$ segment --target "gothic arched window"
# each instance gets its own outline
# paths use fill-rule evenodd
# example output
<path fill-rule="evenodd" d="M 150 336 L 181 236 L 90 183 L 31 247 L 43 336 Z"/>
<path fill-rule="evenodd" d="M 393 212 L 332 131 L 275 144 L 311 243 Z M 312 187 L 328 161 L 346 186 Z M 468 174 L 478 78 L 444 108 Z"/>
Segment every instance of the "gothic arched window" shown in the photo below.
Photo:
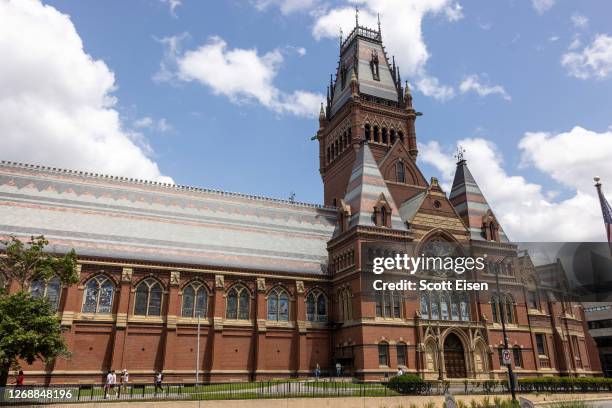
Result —
<path fill-rule="evenodd" d="M 208 293 L 205 286 L 199 282 L 192 282 L 183 289 L 182 294 L 182 316 L 188 318 L 207 317 Z"/>
<path fill-rule="evenodd" d="M 352 317 L 352 296 L 349 288 L 345 288 L 339 291 L 338 297 L 338 301 L 339 307 L 338 306 L 339 316 L 339 321 L 349 321 Z"/>
<path fill-rule="evenodd" d="M 383 144 L 387 144 L 388 142 L 388 131 L 386 127 L 383 127 L 382 130 L 382 142 Z"/>
<path fill-rule="evenodd" d="M 392 318 L 401 318 L 401 302 L 400 295 L 394 292 L 390 291 L 376 291 L 376 313 L 377 317 Z"/>
<path fill-rule="evenodd" d="M 378 126 L 374 126 L 374 131 L 373 140 L 375 143 L 379 143 L 380 141 L 380 135 L 379 128 Z"/>
<path fill-rule="evenodd" d="M 461 320 L 465 321 L 469 320 L 470 316 L 469 311 L 468 297 L 467 293 L 463 292 L 460 296 L 460 312 Z"/>
<path fill-rule="evenodd" d="M 433 292 L 431 296 L 431 319 L 436 320 L 440 318 L 439 309 L 439 303 L 440 297 L 438 293 L 439 292 Z"/>
<path fill-rule="evenodd" d="M 378 344 L 379 364 L 379 365 L 384 366 L 389 366 L 389 344 L 386 342 L 382 342 Z"/>
<path fill-rule="evenodd" d="M 307 320 L 313 322 L 327 322 L 327 300 L 324 294 L 317 290 L 310 292 L 306 299 L 306 308 Z"/>
<path fill-rule="evenodd" d="M 405 167 L 403 162 L 401 161 L 397 161 L 396 164 L 396 181 L 401 183 L 405 183 Z"/>
<path fill-rule="evenodd" d="M 365 132 L 365 138 L 367 142 L 371 141 L 371 128 L 369 124 L 367 124 L 364 126 Z"/>
<path fill-rule="evenodd" d="M 511 295 L 506 295 L 505 300 L 505 313 L 506 323 L 515 323 L 514 308 L 514 301 Z"/>
<path fill-rule="evenodd" d="M 429 317 L 429 294 L 426 292 L 421 292 L 420 297 L 420 309 L 421 315 L 424 319 L 428 319 Z"/>
<path fill-rule="evenodd" d="M 109 278 L 103 275 L 99 275 L 90 279 L 85 286 L 85 292 L 83 300 L 82 311 L 84 313 L 89 313 L 110 314 L 112 311 L 112 305 L 114 290 L 114 284 Z"/>
<path fill-rule="evenodd" d="M 268 315 L 266 319 L 276 321 L 289 321 L 289 296 L 283 288 L 278 287 L 273 289 L 269 292 L 267 300 L 268 310 Z"/>
<path fill-rule="evenodd" d="M 448 320 L 449 318 L 450 303 L 450 295 L 446 292 L 445 292 L 441 295 L 440 312 L 440 319 L 443 320 Z"/>
<path fill-rule="evenodd" d="M 391 129 L 390 132 L 390 144 L 394 144 L 396 140 L 396 133 L 394 129 Z"/>
<path fill-rule="evenodd" d="M 404 142 L 404 135 L 402 131 L 399 131 L 398 134 L 398 136 L 401 142 Z"/>
<path fill-rule="evenodd" d="M 493 295 L 491 298 L 491 308 L 492 318 L 493 322 L 498 323 L 500 314 L 499 311 L 499 301 L 497 296 Z"/>
<path fill-rule="evenodd" d="M 456 292 L 452 292 L 451 295 L 451 311 L 450 316 L 451 314 L 451 320 L 460 320 L 459 306 L 460 294 Z"/>
<path fill-rule="evenodd" d="M 156 280 L 152 278 L 147 278 L 139 283 L 136 288 L 135 304 L 134 309 L 134 314 L 144 316 L 161 316 L 161 309 L 163 293 L 162 285 Z"/>
<path fill-rule="evenodd" d="M 48 280 L 37 279 L 32 282 L 30 288 L 30 293 L 33 298 L 46 298 L 50 304 L 51 310 L 55 312 L 58 310 L 61 291 L 61 283 L 60 279 L 56 275 Z"/>
<path fill-rule="evenodd" d="M 227 296 L 226 319 L 235 319 L 248 320 L 249 318 L 250 294 L 247 289 L 247 288 L 241 285 L 236 285 L 229 290 Z"/>
<path fill-rule="evenodd" d="M 386 225 L 387 227 L 388 217 L 387 211 L 385 207 L 381 207 L 380 212 L 380 214 L 381 226 L 385 227 Z"/>

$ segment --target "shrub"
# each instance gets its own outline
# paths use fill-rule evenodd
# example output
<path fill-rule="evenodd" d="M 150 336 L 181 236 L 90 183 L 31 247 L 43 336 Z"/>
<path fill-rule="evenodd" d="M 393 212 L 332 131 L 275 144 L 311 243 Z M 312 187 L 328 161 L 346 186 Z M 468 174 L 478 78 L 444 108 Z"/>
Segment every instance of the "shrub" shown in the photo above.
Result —
<path fill-rule="evenodd" d="M 426 384 L 424 380 L 420 377 L 412 374 L 402 374 L 404 375 L 392 377 L 387 384 L 389 388 L 401 394 L 418 394 L 422 393 L 427 389 Z"/>
<path fill-rule="evenodd" d="M 521 378 L 517 381 L 520 392 L 547 392 L 551 393 L 568 392 L 578 392 L 582 393 L 589 392 L 595 392 L 612 391 L 612 378 L 590 377 L 540 377 L 536 378 Z"/>

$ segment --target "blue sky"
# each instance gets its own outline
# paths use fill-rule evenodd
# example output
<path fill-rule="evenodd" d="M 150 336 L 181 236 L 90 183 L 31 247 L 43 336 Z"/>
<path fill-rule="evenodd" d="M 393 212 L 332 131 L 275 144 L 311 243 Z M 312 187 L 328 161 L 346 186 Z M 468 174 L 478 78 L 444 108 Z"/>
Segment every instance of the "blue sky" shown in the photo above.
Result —
<path fill-rule="evenodd" d="M 354 4 L 358 5 L 364 25 L 375 25 L 375 14 L 380 11 L 383 40 L 389 53 L 397 56 L 403 76 L 413 86 L 415 107 L 425 114 L 417 120 L 417 136 L 420 146 L 419 165 L 427 176 L 438 176 L 448 189 L 454 167 L 452 153 L 458 142 L 466 147 L 470 168 L 513 239 L 602 239 L 603 228 L 591 176 L 601 175 L 608 193 L 612 192 L 612 28 L 609 23 L 612 4 L 606 0 L 577 2 L 556 0 L 458 1 L 443 0 L 330 2 L 282 0 L 208 2 L 184 0 L 80 1 L 35 1 L 0 4 L 0 23 L 12 22 L 19 35 L 0 29 L 1 51 L 14 65 L 5 77 L 10 89 L 0 96 L 0 104 L 33 96 L 49 109 L 49 115 L 33 114 L 31 121 L 20 109 L 12 116 L 0 114 L 0 126 L 12 144 L 3 159 L 160 179 L 168 176 L 176 183 L 285 198 L 294 190 L 297 201 L 322 202 L 322 185 L 318 170 L 318 146 L 309 138 L 316 133 L 318 104 L 338 60 L 338 26 L 346 33 L 354 26 Z M 75 141 L 78 148 L 66 150 L 66 144 Z M 24 56 L 18 50 L 28 50 L 37 57 Z M 15 124 L 32 121 L 31 129 Z"/>

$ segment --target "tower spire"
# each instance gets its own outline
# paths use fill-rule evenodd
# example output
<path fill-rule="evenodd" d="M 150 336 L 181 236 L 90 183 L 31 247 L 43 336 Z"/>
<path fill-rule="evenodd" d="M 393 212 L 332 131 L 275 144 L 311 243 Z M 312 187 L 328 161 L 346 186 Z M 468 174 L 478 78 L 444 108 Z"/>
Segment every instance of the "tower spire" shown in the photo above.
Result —
<path fill-rule="evenodd" d="M 359 13 L 359 10 L 357 6 L 355 6 L 355 13 L 356 27 L 360 26 L 359 25 L 358 20 Z"/>
<path fill-rule="evenodd" d="M 604 224 L 606 231 L 607 239 L 609 243 L 612 243 L 612 208 L 606 199 L 603 193 L 601 186 L 600 177 L 594 177 L 595 185 L 598 195 L 603 216 L 604 220 Z"/>
<path fill-rule="evenodd" d="M 381 14 L 377 13 L 377 17 L 378 33 L 380 37 L 381 34 L 381 30 L 380 15 Z"/>

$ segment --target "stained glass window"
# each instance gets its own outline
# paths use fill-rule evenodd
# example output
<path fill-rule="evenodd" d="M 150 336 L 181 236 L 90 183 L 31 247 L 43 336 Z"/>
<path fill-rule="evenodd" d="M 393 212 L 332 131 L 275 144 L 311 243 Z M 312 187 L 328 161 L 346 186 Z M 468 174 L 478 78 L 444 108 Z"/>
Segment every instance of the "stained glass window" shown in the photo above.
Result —
<path fill-rule="evenodd" d="M 134 315 L 151 316 L 160 316 L 163 294 L 162 286 L 158 281 L 152 278 L 148 278 L 139 283 L 136 289 L 135 305 L 134 310 Z"/>
<path fill-rule="evenodd" d="M 110 279 L 102 274 L 89 280 L 85 287 L 85 291 L 82 310 L 83 313 L 89 313 L 110 314 L 112 311 L 112 305 L 114 290 L 114 285 Z"/>

